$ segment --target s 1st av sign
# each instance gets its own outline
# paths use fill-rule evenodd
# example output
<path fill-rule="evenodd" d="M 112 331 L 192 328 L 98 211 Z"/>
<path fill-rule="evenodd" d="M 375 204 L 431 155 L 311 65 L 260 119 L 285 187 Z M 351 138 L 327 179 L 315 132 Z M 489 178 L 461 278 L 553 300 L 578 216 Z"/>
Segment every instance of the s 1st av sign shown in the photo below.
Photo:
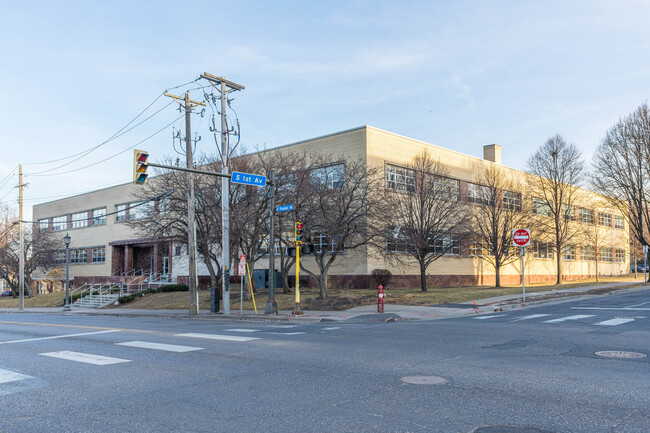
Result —
<path fill-rule="evenodd" d="M 266 176 L 257 175 L 253 174 L 237 172 L 232 172 L 231 177 L 231 182 L 235 183 L 251 185 L 258 186 L 266 186 Z"/>
<path fill-rule="evenodd" d="M 294 205 L 292 204 L 290 205 L 285 205 L 276 207 L 276 212 L 280 212 L 293 211 L 294 209 Z"/>

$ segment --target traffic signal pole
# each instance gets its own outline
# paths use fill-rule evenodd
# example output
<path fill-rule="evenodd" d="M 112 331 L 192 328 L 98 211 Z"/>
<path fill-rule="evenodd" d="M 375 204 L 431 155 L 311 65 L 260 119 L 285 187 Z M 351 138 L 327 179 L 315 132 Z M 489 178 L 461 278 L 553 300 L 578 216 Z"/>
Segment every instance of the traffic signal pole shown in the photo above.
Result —
<path fill-rule="evenodd" d="M 265 306 L 265 314 L 278 314 L 278 308 L 277 303 L 274 298 L 275 280 L 275 244 L 274 221 L 274 214 L 275 210 L 274 201 L 274 170 L 271 168 L 269 175 L 269 191 L 268 196 L 270 201 L 269 205 L 270 211 L 270 218 L 269 225 L 270 223 L 268 248 L 269 256 L 269 286 L 268 299 Z"/>
<path fill-rule="evenodd" d="M 300 264 L 300 254 L 302 235 L 302 223 L 298 222 L 294 222 L 294 237 L 296 249 L 296 265 L 295 288 L 295 302 L 294 309 L 291 315 L 302 315 L 303 313 L 300 307 L 300 286 L 299 282 Z"/>

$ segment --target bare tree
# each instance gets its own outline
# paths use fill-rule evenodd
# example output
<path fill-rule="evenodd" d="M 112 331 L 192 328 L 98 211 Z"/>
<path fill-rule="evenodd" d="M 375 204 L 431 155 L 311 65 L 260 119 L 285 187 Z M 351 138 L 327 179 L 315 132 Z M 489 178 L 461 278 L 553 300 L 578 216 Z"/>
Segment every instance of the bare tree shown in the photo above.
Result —
<path fill-rule="evenodd" d="M 642 246 L 650 245 L 650 239 L 647 225 L 650 220 L 650 208 L 648 204 L 650 196 L 650 166 L 648 162 L 650 157 L 650 110 L 646 102 L 626 117 L 618 121 L 607 133 L 595 152 L 592 163 L 593 168 L 592 183 L 594 189 L 606 197 L 610 205 L 620 211 L 627 220 L 632 234 Z"/>
<path fill-rule="evenodd" d="M 556 254 L 557 274 L 556 284 L 562 284 L 562 254 L 564 247 L 570 245 L 581 233 L 575 222 L 575 205 L 579 196 L 578 187 L 582 180 L 584 169 L 581 153 L 575 145 L 567 143 L 561 135 L 555 135 L 547 140 L 527 161 L 527 169 L 533 175 L 530 184 L 533 197 L 533 213 L 541 216 L 535 221 L 540 231 L 552 237 Z"/>
<path fill-rule="evenodd" d="M 495 165 L 491 165 L 479 172 L 474 185 L 470 185 L 473 193 L 469 200 L 474 203 L 471 209 L 471 221 L 470 226 L 473 237 L 473 241 L 481 245 L 481 250 L 488 252 L 478 257 L 493 266 L 495 270 L 495 287 L 501 287 L 500 272 L 502 267 L 517 260 L 520 256 L 519 248 L 513 247 L 512 234 L 514 230 L 527 227 L 530 218 L 529 209 L 521 204 L 528 202 L 524 199 L 522 185 L 509 178 L 507 174 L 502 168 Z"/>
<path fill-rule="evenodd" d="M 384 231 L 389 260 L 403 262 L 405 256 L 418 262 L 420 273 L 421 291 L 427 291 L 426 271 L 430 264 L 454 248 L 454 243 L 458 243 L 457 238 L 464 228 L 468 219 L 467 208 L 459 202 L 460 198 L 458 182 L 449 178 L 446 169 L 425 150 L 418 154 L 405 168 L 397 168 L 400 172 L 387 174 L 387 188 L 394 191 L 388 195 L 386 207 L 390 209 L 392 222 Z"/>

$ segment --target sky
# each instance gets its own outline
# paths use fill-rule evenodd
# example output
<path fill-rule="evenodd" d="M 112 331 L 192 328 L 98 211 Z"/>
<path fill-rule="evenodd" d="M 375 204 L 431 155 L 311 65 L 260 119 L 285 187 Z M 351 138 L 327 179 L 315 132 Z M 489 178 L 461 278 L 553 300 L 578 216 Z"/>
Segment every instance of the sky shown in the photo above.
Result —
<path fill-rule="evenodd" d="M 482 158 L 483 144 L 501 144 L 504 165 L 523 170 L 527 158 L 548 138 L 558 133 L 581 150 L 587 164 L 603 135 L 617 120 L 648 100 L 650 89 L 650 2 L 644 0 L 590 1 L 334 1 L 98 1 L 0 1 L 1 98 L 0 113 L 0 202 L 17 206 L 17 164 L 22 164 L 25 177 L 25 219 L 30 218 L 33 205 L 80 193 L 131 181 L 133 148 L 148 150 L 152 161 L 181 157 L 174 149 L 174 131 L 185 128 L 176 105 L 163 92 L 180 95 L 189 90 L 192 99 L 203 100 L 206 81 L 195 81 L 204 71 L 246 86 L 245 90 L 232 94 L 232 104 L 241 125 L 241 146 L 251 150 L 278 146 L 365 125 L 371 126 Z M 192 131 L 202 138 L 196 144 L 199 153 L 213 154 L 218 150 L 209 128 L 212 112 L 208 107 L 202 118 L 198 112 L 192 116 Z"/>

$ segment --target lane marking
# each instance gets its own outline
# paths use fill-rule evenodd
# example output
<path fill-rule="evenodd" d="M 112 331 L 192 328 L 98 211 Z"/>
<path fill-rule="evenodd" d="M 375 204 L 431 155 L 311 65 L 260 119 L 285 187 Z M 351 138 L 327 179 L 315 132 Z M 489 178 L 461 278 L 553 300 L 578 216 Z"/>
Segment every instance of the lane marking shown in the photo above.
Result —
<path fill-rule="evenodd" d="M 260 331 L 256 329 L 244 329 L 236 328 L 234 329 L 225 329 L 225 331 L 233 332 L 248 333 L 252 333 Z"/>
<path fill-rule="evenodd" d="M 185 334 L 176 334 L 176 336 L 181 337 L 199 338 L 215 340 L 234 341 L 243 342 L 257 340 L 260 338 L 254 337 L 235 336 L 215 334 L 191 333 L 187 333 Z"/>
<path fill-rule="evenodd" d="M 152 330 L 131 329 L 125 328 L 105 327 L 99 326 L 79 325 L 59 324 L 55 324 L 43 322 L 32 322 L 10 321 L 0 321 L 0 324 L 17 324 L 21 325 L 42 326 L 55 327 L 70 328 L 87 329 L 110 330 L 115 330 L 129 332 L 155 333 L 158 334 L 162 331 Z"/>
<path fill-rule="evenodd" d="M 5 341 L 1 341 L 0 344 L 9 344 L 27 342 L 47 340 L 56 339 L 67 338 L 71 338 L 81 336 L 103 334 L 117 332 L 121 332 L 118 330 L 112 329 L 114 330 L 110 330 L 91 332 L 86 333 L 70 334 L 63 335 L 44 337 L 32 338 L 28 339 Z"/>
<path fill-rule="evenodd" d="M 473 318 L 476 320 L 481 320 L 493 318 L 498 317 L 506 317 L 503 315 L 490 315 L 486 316 L 481 316 Z"/>
<path fill-rule="evenodd" d="M 642 302 L 642 303 L 629 306 L 628 308 L 638 307 L 642 305 L 649 304 L 650 304 L 650 301 L 645 301 L 647 302 Z"/>
<path fill-rule="evenodd" d="M 294 328 L 298 326 L 296 325 L 272 325 L 268 327 L 277 328 Z"/>
<path fill-rule="evenodd" d="M 545 321 L 542 323 L 561 323 L 559 322 L 578 320 L 591 317 L 594 317 L 594 315 L 572 315 L 574 316 L 569 316 L 561 318 Z"/>
<path fill-rule="evenodd" d="M 632 322 L 636 319 L 632 318 L 616 318 L 597 323 L 594 325 L 605 326 L 616 326 L 618 325 L 627 323 Z"/>
<path fill-rule="evenodd" d="M 181 353 L 199 350 L 203 350 L 204 348 L 188 346 L 166 344 L 149 342 L 139 341 L 133 341 L 129 342 L 117 343 L 115 345 L 125 346 L 139 348 L 158 350 Z"/>
<path fill-rule="evenodd" d="M 22 380 L 29 379 L 33 377 L 10 371 L 0 369 L 0 384 L 5 383 Z"/>
<path fill-rule="evenodd" d="M 121 363 L 132 362 L 129 360 L 85 353 L 69 351 L 60 351 L 58 352 L 41 353 L 40 355 L 56 358 L 91 364 L 100 366 Z"/>
<path fill-rule="evenodd" d="M 340 329 L 340 327 L 325 327 L 327 328 L 323 328 L 323 330 L 333 330 Z"/>
<path fill-rule="evenodd" d="M 544 317 L 550 316 L 550 314 L 530 314 L 532 315 L 523 316 L 509 321 L 511 322 L 515 322 L 520 321 L 527 320 Z"/>
<path fill-rule="evenodd" d="M 650 308 L 646 308 L 626 307 L 571 307 L 572 309 L 583 310 L 613 310 L 634 311 L 650 311 Z"/>
<path fill-rule="evenodd" d="M 304 332 L 273 332 L 270 334 L 283 335 L 301 335 L 306 333 Z"/>

